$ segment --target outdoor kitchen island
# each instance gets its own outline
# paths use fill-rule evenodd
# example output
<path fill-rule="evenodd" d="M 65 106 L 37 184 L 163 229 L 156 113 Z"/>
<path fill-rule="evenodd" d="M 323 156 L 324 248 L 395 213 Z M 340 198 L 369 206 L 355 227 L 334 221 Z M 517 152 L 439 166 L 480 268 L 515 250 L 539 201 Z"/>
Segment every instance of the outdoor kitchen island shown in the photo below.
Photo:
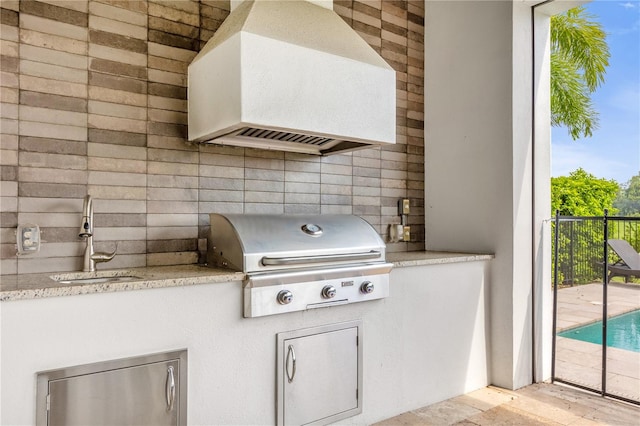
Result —
<path fill-rule="evenodd" d="M 390 277 L 389 297 L 374 301 L 253 318 L 243 318 L 242 273 L 191 265 L 127 269 L 126 273 L 139 278 L 121 282 L 68 285 L 52 280 L 49 274 L 3 276 L 0 290 L 1 342 L 2 354 L 0 424 L 36 424 L 36 373 L 47 370 L 184 349 L 188 350 L 188 424 L 274 424 L 276 420 L 276 334 L 358 320 L 362 321 L 361 345 L 363 354 L 362 413 L 342 421 L 351 424 L 368 424 L 420 407 L 486 386 L 489 382 L 488 288 L 491 255 L 414 252 L 387 254 L 387 261 L 394 264 Z"/>

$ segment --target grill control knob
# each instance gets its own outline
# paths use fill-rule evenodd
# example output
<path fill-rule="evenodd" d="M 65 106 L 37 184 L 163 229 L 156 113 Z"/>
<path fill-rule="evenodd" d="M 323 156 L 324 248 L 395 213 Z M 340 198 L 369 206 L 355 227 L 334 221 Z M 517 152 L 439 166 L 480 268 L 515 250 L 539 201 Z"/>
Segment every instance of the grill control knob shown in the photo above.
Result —
<path fill-rule="evenodd" d="M 293 295 L 291 291 L 287 290 L 282 290 L 278 293 L 277 297 L 277 300 L 279 304 L 285 305 L 291 303 L 293 299 Z"/>
<path fill-rule="evenodd" d="M 374 290 L 374 285 L 372 282 L 368 281 L 364 281 L 361 285 L 360 287 L 360 291 L 364 294 L 369 294 L 373 292 Z"/>
<path fill-rule="evenodd" d="M 322 297 L 326 299 L 328 299 L 332 298 L 336 296 L 336 289 L 334 286 L 330 285 L 326 285 L 322 290 Z"/>

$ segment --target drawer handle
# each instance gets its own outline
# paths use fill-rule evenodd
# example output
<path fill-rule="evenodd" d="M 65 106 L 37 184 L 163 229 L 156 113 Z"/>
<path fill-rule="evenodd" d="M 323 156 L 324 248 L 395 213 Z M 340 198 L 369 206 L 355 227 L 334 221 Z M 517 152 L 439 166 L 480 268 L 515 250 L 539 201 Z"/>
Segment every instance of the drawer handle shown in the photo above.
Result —
<path fill-rule="evenodd" d="M 174 406 L 176 389 L 175 390 L 175 385 L 174 370 L 173 366 L 169 366 L 167 370 L 166 393 L 167 411 L 172 411 Z"/>
<path fill-rule="evenodd" d="M 292 382 L 295 376 L 296 372 L 296 359 L 295 352 L 293 346 L 294 345 L 289 345 L 288 348 L 286 360 L 286 373 L 288 381 L 290 384 Z M 292 371 L 290 376 L 289 372 L 289 361 L 290 357 L 292 361 Z"/>

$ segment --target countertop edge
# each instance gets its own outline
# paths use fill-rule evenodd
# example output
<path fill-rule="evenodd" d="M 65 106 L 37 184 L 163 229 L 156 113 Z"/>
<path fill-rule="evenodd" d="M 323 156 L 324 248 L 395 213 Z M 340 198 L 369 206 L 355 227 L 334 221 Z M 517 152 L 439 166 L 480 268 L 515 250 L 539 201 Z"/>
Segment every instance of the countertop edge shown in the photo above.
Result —
<path fill-rule="evenodd" d="M 429 265 L 437 265 L 457 263 L 481 261 L 486 261 L 494 259 L 496 255 L 490 254 L 478 254 L 470 253 L 448 252 L 408 252 L 404 253 L 387 253 L 387 261 L 393 263 L 396 268 Z"/>
<path fill-rule="evenodd" d="M 197 265 L 176 265 L 171 266 L 140 268 L 126 268 L 133 274 L 140 276 L 138 280 L 77 285 L 61 285 L 50 279 L 55 273 L 16 275 L 2 277 L 3 282 L 11 277 L 16 281 L 14 285 L 3 283 L 3 287 L 17 287 L 13 289 L 4 289 L 0 291 L 0 302 L 47 298 L 52 297 L 107 293 L 126 291 L 175 287 L 243 281 L 245 277 L 244 273 L 204 267 Z M 493 259 L 495 256 L 491 254 L 453 253 L 448 252 L 407 252 L 387 253 L 387 261 L 393 264 L 395 268 L 432 265 L 440 265 L 464 262 L 485 261 Z"/>

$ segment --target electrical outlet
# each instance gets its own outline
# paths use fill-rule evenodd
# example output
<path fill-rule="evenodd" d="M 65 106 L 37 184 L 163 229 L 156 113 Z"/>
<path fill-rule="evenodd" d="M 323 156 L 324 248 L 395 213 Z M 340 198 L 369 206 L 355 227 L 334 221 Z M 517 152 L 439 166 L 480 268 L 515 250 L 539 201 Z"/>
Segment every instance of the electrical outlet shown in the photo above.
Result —
<path fill-rule="evenodd" d="M 389 242 L 394 243 L 398 242 L 403 241 L 403 226 L 400 224 L 390 224 L 389 227 Z"/>
<path fill-rule="evenodd" d="M 17 247 L 17 251 L 19 255 L 29 254 L 38 252 L 40 248 L 40 230 L 38 225 L 32 224 L 24 224 L 22 225 L 18 225 L 16 233 Z"/>

